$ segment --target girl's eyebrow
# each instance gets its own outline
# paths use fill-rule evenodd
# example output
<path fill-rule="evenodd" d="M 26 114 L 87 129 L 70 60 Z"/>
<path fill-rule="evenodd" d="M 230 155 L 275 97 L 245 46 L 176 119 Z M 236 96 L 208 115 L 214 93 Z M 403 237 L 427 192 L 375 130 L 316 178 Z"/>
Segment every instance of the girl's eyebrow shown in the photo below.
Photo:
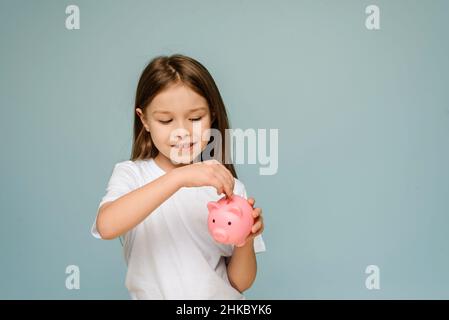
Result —
<path fill-rule="evenodd" d="M 152 112 L 152 114 L 159 113 L 169 113 L 167 114 L 171 113 L 168 111 L 156 110 Z"/>
<path fill-rule="evenodd" d="M 195 111 L 201 110 L 205 110 L 208 108 L 206 107 L 197 107 L 199 108 L 194 108 L 189 110 L 188 112 L 191 113 Z M 159 113 L 163 113 L 168 114 L 172 113 L 170 111 L 162 110 L 156 110 L 152 112 L 152 114 Z"/>
<path fill-rule="evenodd" d="M 208 108 L 204 107 L 199 107 L 197 108 L 196 108 L 189 110 L 190 113 L 196 111 L 201 110 L 205 110 Z"/>

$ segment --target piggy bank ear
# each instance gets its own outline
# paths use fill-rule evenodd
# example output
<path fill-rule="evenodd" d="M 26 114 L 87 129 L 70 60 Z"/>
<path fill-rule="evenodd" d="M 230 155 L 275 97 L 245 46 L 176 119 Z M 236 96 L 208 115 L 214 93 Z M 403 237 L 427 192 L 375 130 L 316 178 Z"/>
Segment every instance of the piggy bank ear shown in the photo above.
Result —
<path fill-rule="evenodd" d="M 239 217 L 243 216 L 242 215 L 242 213 L 239 207 L 235 206 L 230 206 L 228 209 L 228 211 L 238 216 Z"/>
<path fill-rule="evenodd" d="M 214 210 L 218 209 L 218 204 L 215 202 L 208 202 L 207 207 L 210 212 Z"/>

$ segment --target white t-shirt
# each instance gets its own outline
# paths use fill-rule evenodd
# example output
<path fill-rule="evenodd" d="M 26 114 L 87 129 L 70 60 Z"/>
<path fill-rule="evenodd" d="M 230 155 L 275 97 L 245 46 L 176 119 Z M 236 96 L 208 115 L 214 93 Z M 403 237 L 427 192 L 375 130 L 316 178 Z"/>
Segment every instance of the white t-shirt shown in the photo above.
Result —
<path fill-rule="evenodd" d="M 207 229 L 207 203 L 221 198 L 213 187 L 182 187 L 134 228 L 125 234 L 123 246 L 125 259 L 128 268 L 125 283 L 132 299 L 247 299 L 232 286 L 229 281 L 224 257 L 232 256 L 233 245 L 220 244 L 214 241 Z M 124 161 L 116 164 L 108 184 L 105 195 L 100 202 L 98 209 L 106 202 L 114 200 L 131 191 L 140 187 L 165 174 L 152 158 L 148 160 Z M 247 198 L 245 187 L 241 181 L 235 179 L 234 194 Z M 254 248 L 256 253 L 266 250 L 261 234 L 254 239 Z M 101 239 L 96 227 L 96 217 L 91 230 L 92 235 Z"/>

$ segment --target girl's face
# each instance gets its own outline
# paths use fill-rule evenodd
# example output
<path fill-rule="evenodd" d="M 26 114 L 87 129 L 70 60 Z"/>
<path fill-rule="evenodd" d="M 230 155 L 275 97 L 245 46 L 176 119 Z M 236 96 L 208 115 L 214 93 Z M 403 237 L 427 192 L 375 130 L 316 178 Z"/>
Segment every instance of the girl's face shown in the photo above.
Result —
<path fill-rule="evenodd" d="M 136 108 L 136 112 L 139 116 L 146 130 L 150 132 L 154 146 L 158 149 L 159 153 L 156 159 L 162 164 L 168 168 L 172 168 L 181 165 L 190 163 L 203 151 L 207 144 L 209 139 L 205 131 L 211 127 L 211 114 L 206 100 L 201 96 L 187 86 L 181 83 L 178 83 L 170 86 L 156 95 L 152 101 L 147 107 L 143 115 L 141 108 Z"/>

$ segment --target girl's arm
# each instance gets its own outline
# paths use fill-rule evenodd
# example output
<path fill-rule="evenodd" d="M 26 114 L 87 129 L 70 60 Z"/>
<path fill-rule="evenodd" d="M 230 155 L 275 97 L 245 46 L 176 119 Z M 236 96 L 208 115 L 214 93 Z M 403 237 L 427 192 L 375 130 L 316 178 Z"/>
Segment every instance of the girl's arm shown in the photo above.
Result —
<path fill-rule="evenodd" d="M 125 233 L 133 228 L 140 223 L 181 187 L 214 186 L 217 190 L 217 194 L 225 193 L 231 197 L 234 186 L 234 178 L 228 169 L 216 160 L 209 160 L 176 168 L 147 184 L 126 194 L 115 200 L 104 204 L 99 209 L 96 226 L 100 236 L 104 239 L 113 239 Z"/>
<path fill-rule="evenodd" d="M 255 219 L 250 235 L 247 238 L 245 244 L 241 247 L 234 247 L 233 253 L 227 266 L 227 270 L 228 278 L 232 286 L 240 292 L 243 292 L 251 287 L 256 277 L 257 269 L 257 262 L 254 249 L 254 238 L 261 234 L 264 230 L 264 226 L 262 212 L 262 208 L 254 208 L 252 214 Z M 255 202 L 255 198 L 249 197 L 248 201 L 251 206 L 254 206 Z"/>
<path fill-rule="evenodd" d="M 176 172 L 173 170 L 145 185 L 126 194 L 112 202 L 107 202 L 100 207 L 97 219 L 97 229 L 102 238 L 108 240 L 113 239 L 123 234 L 137 225 L 141 222 L 152 212 L 181 187 L 180 180 L 176 175 Z"/>
<path fill-rule="evenodd" d="M 245 245 L 241 247 L 235 247 L 231 258 L 227 266 L 227 270 L 228 278 L 232 286 L 240 292 L 243 292 L 251 287 L 256 277 L 257 269 L 257 265 L 254 248 L 254 242 L 252 238 L 251 240 L 247 241 Z"/>

